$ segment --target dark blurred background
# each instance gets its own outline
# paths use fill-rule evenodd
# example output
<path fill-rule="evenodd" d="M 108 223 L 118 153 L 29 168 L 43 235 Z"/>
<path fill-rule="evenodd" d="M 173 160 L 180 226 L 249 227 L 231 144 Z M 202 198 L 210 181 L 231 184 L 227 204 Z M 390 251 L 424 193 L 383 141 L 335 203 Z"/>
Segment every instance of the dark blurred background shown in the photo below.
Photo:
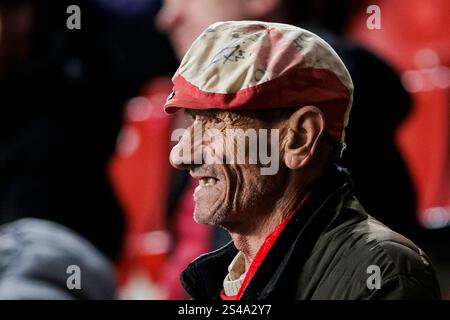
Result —
<path fill-rule="evenodd" d="M 246 1 L 254 5 L 244 11 L 242 0 L 91 0 L 0 0 L 0 225 L 24 217 L 37 217 L 58 222 L 78 232 L 116 263 L 120 284 L 120 296 L 125 299 L 169 299 L 185 297 L 178 281 L 179 272 L 195 257 L 226 242 L 228 237 L 221 230 L 195 224 L 192 219 L 192 185 L 187 174 L 173 171 L 168 162 L 171 129 L 184 125 L 183 115 L 169 116 L 163 113 L 162 106 L 171 89 L 170 78 L 176 70 L 178 62 L 196 36 L 210 23 L 220 20 L 254 19 L 287 22 L 307 28 L 325 38 L 337 51 L 348 67 L 355 83 L 355 101 L 347 134 L 348 149 L 342 161 L 354 176 L 356 192 L 370 214 L 409 237 L 430 255 L 437 271 L 444 296 L 450 298 L 450 58 L 448 26 L 450 5 L 446 0 L 351 1 L 305 0 Z M 66 23 L 71 14 L 65 11 L 71 4 L 80 7 L 81 29 L 69 30 Z M 379 5 L 382 29 L 370 29 L 366 22 L 373 12 L 367 12 L 368 5 Z"/>

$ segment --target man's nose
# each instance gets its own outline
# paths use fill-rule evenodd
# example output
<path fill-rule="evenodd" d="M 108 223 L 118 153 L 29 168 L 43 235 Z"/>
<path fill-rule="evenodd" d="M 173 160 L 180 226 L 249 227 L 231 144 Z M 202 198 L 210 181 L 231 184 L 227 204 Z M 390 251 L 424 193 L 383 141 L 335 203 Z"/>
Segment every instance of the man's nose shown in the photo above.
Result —
<path fill-rule="evenodd" d="M 202 137 L 194 137 L 192 128 L 188 128 L 184 133 L 181 138 L 175 146 L 171 149 L 169 160 L 171 164 L 174 168 L 179 169 L 191 170 L 195 166 L 199 166 L 202 162 Z"/>

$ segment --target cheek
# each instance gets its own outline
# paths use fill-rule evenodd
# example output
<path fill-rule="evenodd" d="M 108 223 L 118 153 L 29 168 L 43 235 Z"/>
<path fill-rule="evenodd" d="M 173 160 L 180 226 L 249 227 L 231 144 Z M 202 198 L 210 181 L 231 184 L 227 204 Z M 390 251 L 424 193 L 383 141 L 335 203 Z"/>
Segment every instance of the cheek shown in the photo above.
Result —
<path fill-rule="evenodd" d="M 190 2 L 191 2 L 188 7 L 183 7 L 184 13 L 184 19 L 189 25 L 192 29 L 196 31 L 195 38 L 205 29 L 210 25 L 215 22 L 220 20 L 220 5 L 213 4 L 211 0 L 187 0 L 185 5 Z"/>
<path fill-rule="evenodd" d="M 185 3 L 192 2 L 191 9 L 187 18 L 189 18 L 193 24 L 195 23 L 199 31 L 198 35 L 205 29 L 215 22 L 229 20 L 240 20 L 244 18 L 241 13 L 242 4 L 240 2 L 243 0 L 187 0 Z"/>
<path fill-rule="evenodd" d="M 283 186 L 283 180 L 286 178 L 280 173 L 271 176 L 265 175 L 261 175 L 259 166 L 253 165 L 249 165 L 246 169 L 242 171 L 243 182 L 241 186 L 243 190 L 238 190 L 238 196 L 242 201 L 246 203 L 245 207 L 264 207 L 265 203 L 272 202 L 277 196 L 281 190 L 281 186 Z"/>
<path fill-rule="evenodd" d="M 241 200 L 237 203 L 252 201 L 254 200 L 256 195 L 260 194 L 263 186 L 262 186 L 258 167 L 254 165 L 233 165 L 234 173 L 236 181 L 236 192 L 235 196 Z"/>
<path fill-rule="evenodd" d="M 242 9 L 243 5 L 242 4 L 242 0 L 205 0 L 201 2 L 208 2 L 210 5 L 210 11 L 203 11 L 206 12 L 212 12 L 211 16 L 215 18 L 214 22 L 220 21 L 231 20 L 240 20 L 248 18 L 242 14 L 243 10 Z"/>

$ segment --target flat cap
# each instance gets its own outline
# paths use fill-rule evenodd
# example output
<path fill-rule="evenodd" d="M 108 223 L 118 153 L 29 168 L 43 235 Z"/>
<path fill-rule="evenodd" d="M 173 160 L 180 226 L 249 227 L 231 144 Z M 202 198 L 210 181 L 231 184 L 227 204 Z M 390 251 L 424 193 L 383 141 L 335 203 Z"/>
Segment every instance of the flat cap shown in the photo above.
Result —
<path fill-rule="evenodd" d="M 206 29 L 194 42 L 184 57 L 172 80 L 174 86 L 172 94 L 168 98 L 164 108 L 169 114 L 180 108 L 200 109 L 248 110 L 299 107 L 313 105 L 321 109 L 325 118 L 325 130 L 338 141 L 343 142 L 353 97 L 353 83 L 346 67 L 334 50 L 322 39 L 313 33 L 301 28 L 286 24 L 251 21 L 230 21 L 215 23 Z"/>

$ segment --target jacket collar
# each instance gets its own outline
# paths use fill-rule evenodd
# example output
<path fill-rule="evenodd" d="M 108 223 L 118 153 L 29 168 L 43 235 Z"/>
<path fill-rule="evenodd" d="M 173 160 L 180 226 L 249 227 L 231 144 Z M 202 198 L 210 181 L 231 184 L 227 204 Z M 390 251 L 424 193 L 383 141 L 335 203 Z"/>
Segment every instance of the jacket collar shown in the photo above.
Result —
<path fill-rule="evenodd" d="M 292 274 L 292 268 L 298 271 L 305 262 L 319 237 L 335 219 L 342 205 L 344 195 L 350 193 L 351 179 L 346 169 L 333 165 L 312 191 L 310 196 L 305 202 L 294 214 L 287 224 L 277 240 L 269 251 L 243 293 L 242 299 L 265 299 L 273 297 L 279 298 L 293 294 L 292 279 L 287 275 Z M 228 266 L 238 252 L 233 243 L 231 242 L 221 248 L 201 256 L 192 262 L 181 275 L 181 283 L 193 299 L 220 299 L 220 293 Z"/>

